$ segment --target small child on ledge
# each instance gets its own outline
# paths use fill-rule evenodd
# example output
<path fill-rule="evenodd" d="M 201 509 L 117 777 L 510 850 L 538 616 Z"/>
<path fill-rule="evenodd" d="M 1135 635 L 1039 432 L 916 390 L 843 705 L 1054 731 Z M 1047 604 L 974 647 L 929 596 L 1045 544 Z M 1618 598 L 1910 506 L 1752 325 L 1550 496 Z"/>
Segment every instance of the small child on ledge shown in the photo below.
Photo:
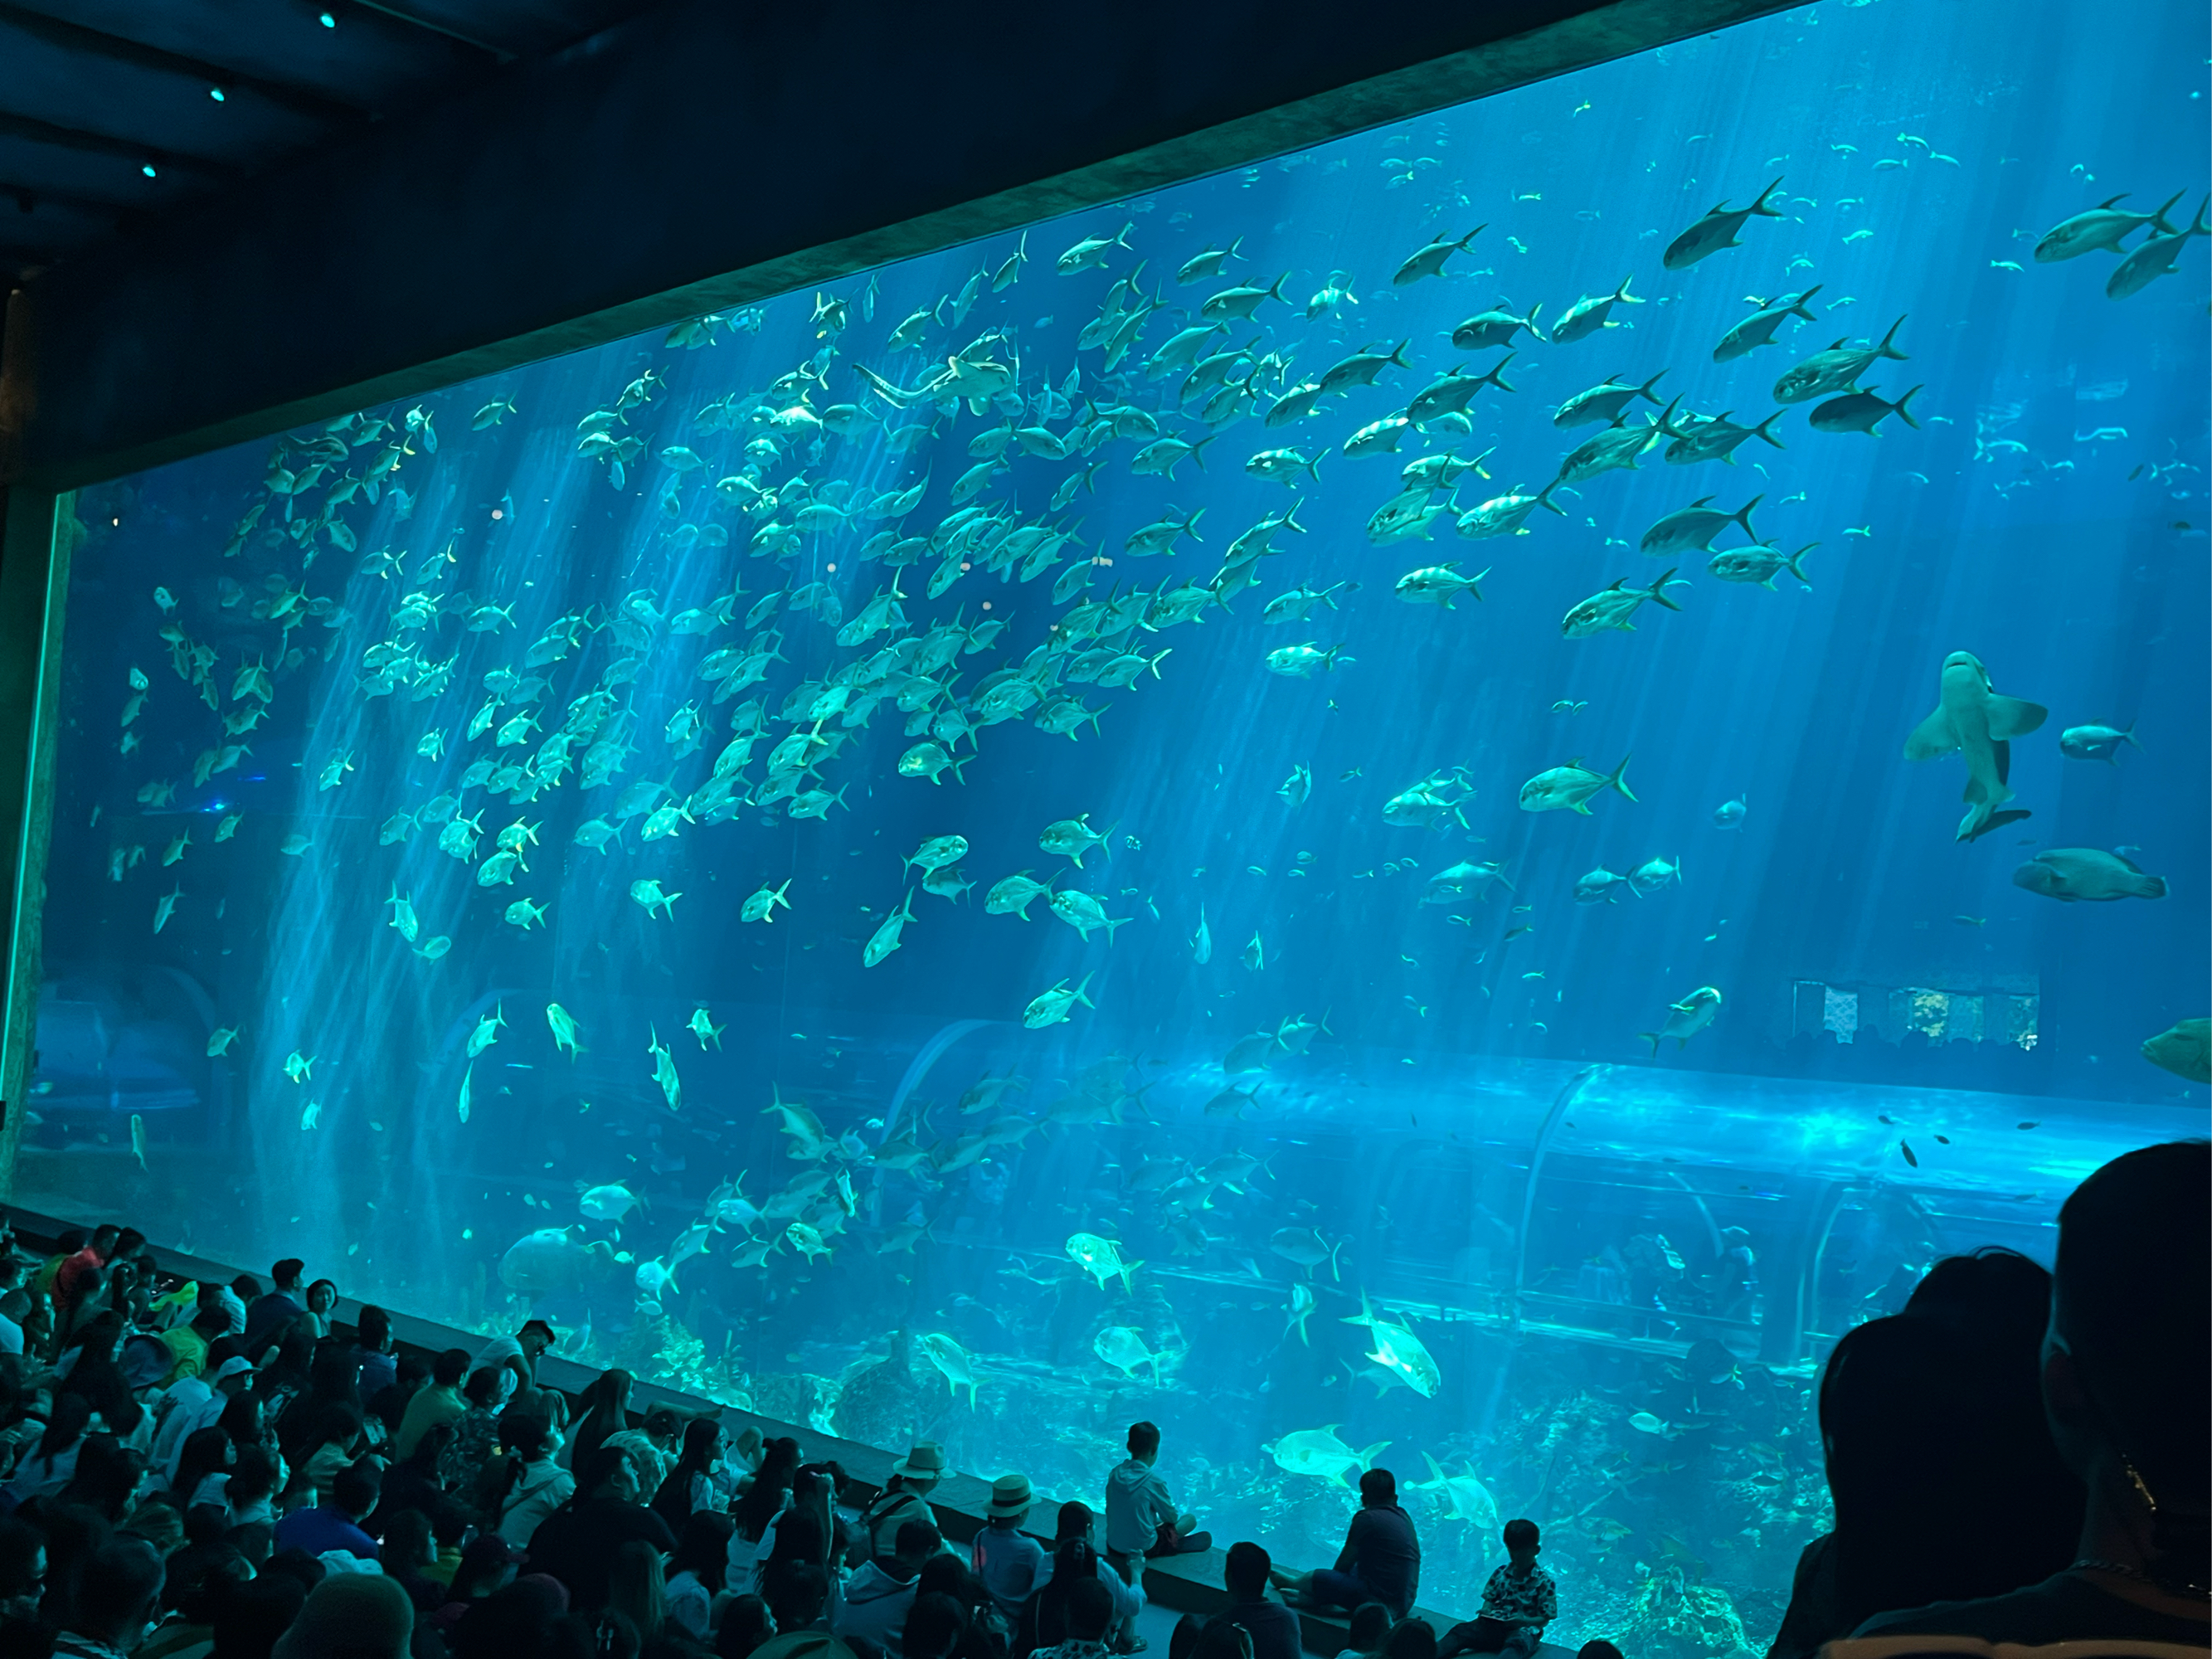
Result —
<path fill-rule="evenodd" d="M 1528 1659 L 1540 1644 L 1544 1628 L 1558 1616 L 1557 1589 L 1552 1577 L 1535 1563 L 1540 1549 L 1540 1531 L 1534 1522 L 1519 1517 L 1506 1523 L 1502 1535 L 1510 1559 L 1494 1571 L 1486 1584 L 1478 1619 L 1456 1625 L 1437 1643 L 1437 1659 L 1448 1659 L 1462 1653 L 1505 1655 L 1510 1659 Z"/>

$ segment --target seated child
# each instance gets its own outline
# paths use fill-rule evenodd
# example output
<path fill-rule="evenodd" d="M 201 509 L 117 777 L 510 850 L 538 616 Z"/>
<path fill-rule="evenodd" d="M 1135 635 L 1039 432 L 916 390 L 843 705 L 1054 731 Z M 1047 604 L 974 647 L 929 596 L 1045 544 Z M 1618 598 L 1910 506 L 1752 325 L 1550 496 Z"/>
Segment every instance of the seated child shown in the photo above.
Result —
<path fill-rule="evenodd" d="M 1540 1548 L 1540 1533 L 1534 1522 L 1524 1518 L 1510 1521 L 1502 1530 L 1510 1560 L 1493 1572 L 1486 1587 L 1479 1618 L 1455 1626 L 1438 1644 L 1437 1659 L 1449 1659 L 1460 1653 L 1498 1654 L 1526 1659 L 1540 1646 L 1544 1628 L 1558 1616 L 1557 1589 L 1551 1577 L 1534 1563 Z"/>

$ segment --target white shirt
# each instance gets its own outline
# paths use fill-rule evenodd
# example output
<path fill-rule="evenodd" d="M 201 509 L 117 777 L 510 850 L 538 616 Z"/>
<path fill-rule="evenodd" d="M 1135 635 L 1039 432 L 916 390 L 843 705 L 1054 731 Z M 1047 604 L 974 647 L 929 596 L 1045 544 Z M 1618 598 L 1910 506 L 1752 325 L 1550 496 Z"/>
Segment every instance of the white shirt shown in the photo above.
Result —
<path fill-rule="evenodd" d="M 500 1516 L 497 1533 L 511 1546 L 526 1548 L 539 1525 L 574 1494 L 577 1486 L 572 1474 L 545 1460 L 526 1464 L 520 1482 Z"/>
<path fill-rule="evenodd" d="M 166 1480 L 174 1478 L 185 1440 L 198 1429 L 216 1425 L 229 1397 L 219 1394 L 198 1376 L 180 1379 L 167 1390 L 164 1397 L 168 1403 L 154 1437 L 149 1460 Z"/>
<path fill-rule="evenodd" d="M 509 1361 L 523 1361 L 526 1365 L 526 1358 L 518 1339 L 509 1336 L 495 1339 L 477 1352 L 471 1364 L 471 1372 L 489 1369 L 499 1370 L 501 1379 L 501 1390 L 498 1404 L 503 1405 L 512 1395 L 519 1384 L 517 1372 L 509 1365 Z"/>
<path fill-rule="evenodd" d="M 188 1507 L 219 1506 L 225 1511 L 227 1526 L 232 1528 L 246 1524 L 265 1523 L 273 1526 L 279 1518 L 270 1498 L 264 1498 L 240 1506 L 232 1502 L 228 1491 L 231 1477 L 228 1472 L 220 1472 L 206 1476 Z"/>
<path fill-rule="evenodd" d="M 228 1508 L 227 1489 L 229 1479 L 228 1473 L 216 1472 L 203 1477 L 197 1489 L 181 1506 L 186 1510 L 208 1504 L 220 1505 Z M 170 1495 L 174 1498 L 179 1495 L 173 1492 Z"/>
<path fill-rule="evenodd" d="M 757 1541 L 747 1540 L 742 1530 L 734 1531 L 728 1547 L 726 1584 L 736 1594 L 750 1594 L 756 1590 L 757 1564 L 768 1556 L 775 1542 L 778 1519 L 789 1509 L 790 1499 L 787 1491 L 776 1514 L 768 1520 Z"/>
<path fill-rule="evenodd" d="M 24 1339 L 21 1327 L 14 1321 L 0 1314 L 0 1351 L 20 1356 L 24 1352 Z"/>

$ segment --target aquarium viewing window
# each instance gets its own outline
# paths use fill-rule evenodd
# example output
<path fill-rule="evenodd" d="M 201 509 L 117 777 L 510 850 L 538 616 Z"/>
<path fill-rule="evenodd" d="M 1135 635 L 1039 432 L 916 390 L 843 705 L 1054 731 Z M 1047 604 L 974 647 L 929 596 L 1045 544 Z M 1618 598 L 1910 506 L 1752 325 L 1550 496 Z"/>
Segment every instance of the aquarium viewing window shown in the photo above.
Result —
<path fill-rule="evenodd" d="M 1365 1462 L 1395 1470 L 1424 1540 L 1423 1602 L 1471 1613 L 1510 1516 L 1539 1519 L 1564 1608 L 1551 1638 L 1726 1655 L 1771 1638 L 1800 1548 L 1829 1518 L 1810 1391 L 1827 1349 L 1944 1254 L 1996 1242 L 2045 1257 L 2065 1192 L 2122 1149 L 2204 1129 L 2205 1080 L 2158 1036 L 2206 1006 L 2207 681 L 2205 241 L 2197 237 L 2202 9 L 2141 7 L 2087 33 L 1990 2 L 1892 3 L 1800 10 L 1225 174 L 83 489 L 70 501 L 70 578 L 33 1089 L 15 1176 L 19 1200 L 246 1264 L 295 1254 L 358 1296 L 489 1332 L 535 1310 L 570 1353 L 880 1446 L 939 1439 L 958 1468 L 1094 1499 L 1131 1419 L 1162 1423 L 1177 1498 L 1287 1561 L 1332 1559 Z M 2142 215 L 2115 248 L 2039 258 L 2045 233 L 2119 192 Z"/>
<path fill-rule="evenodd" d="M 1793 988 L 1792 1034 L 1830 1033 L 1838 1043 L 1851 1044 L 1862 1030 L 1895 1043 L 1911 1032 L 1932 1043 L 1993 1041 L 2034 1048 L 2039 996 L 2014 990 L 1986 992 L 1903 988 L 1889 990 L 1871 988 L 1844 988 L 1815 981 L 1800 981 Z"/>

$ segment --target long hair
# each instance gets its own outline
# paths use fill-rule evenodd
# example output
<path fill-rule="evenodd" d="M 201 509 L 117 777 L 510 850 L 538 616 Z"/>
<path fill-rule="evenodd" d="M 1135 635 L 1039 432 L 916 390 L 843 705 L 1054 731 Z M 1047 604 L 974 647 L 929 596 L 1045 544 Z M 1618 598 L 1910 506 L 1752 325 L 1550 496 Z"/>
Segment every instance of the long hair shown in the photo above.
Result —
<path fill-rule="evenodd" d="M 778 1521 L 772 1549 L 759 1564 L 759 1583 L 767 1585 L 772 1570 L 788 1564 L 818 1567 L 829 1553 L 830 1540 L 818 1515 L 810 1509 L 794 1508 Z"/>
<path fill-rule="evenodd" d="M 245 1393 L 232 1397 L 222 1408 L 216 1425 L 238 1447 L 241 1454 L 250 1447 L 263 1447 L 265 1443 L 265 1430 L 261 1400 L 255 1394 Z"/>
<path fill-rule="evenodd" d="M 286 1411 L 280 1425 L 279 1443 L 288 1460 L 303 1465 L 325 1445 L 334 1443 L 349 1450 L 359 1438 L 364 1425 L 357 1407 L 334 1402 L 311 1413 L 302 1400 Z"/>
<path fill-rule="evenodd" d="M 72 1338 L 70 1345 L 77 1353 L 69 1375 L 59 1386 L 63 1390 L 86 1397 L 108 1430 L 126 1437 L 135 1430 L 143 1413 L 116 1359 L 115 1349 L 125 1331 L 120 1316 L 111 1310 L 94 1316 Z"/>
<path fill-rule="evenodd" d="M 1038 1647 L 1054 1646 L 1067 1639 L 1066 1601 L 1070 1588 L 1074 1583 L 1099 1577 L 1097 1554 L 1086 1533 L 1069 1531 L 1058 1539 L 1054 1547 L 1052 1577 L 1033 1597 L 1030 1608 L 1025 1611 L 1025 1619 L 1034 1624 L 1034 1641 Z M 1065 1508 L 1062 1512 L 1063 1524 L 1070 1519 Z"/>
<path fill-rule="evenodd" d="M 659 1633 L 665 1616 L 665 1582 L 659 1570 L 658 1552 L 642 1540 L 632 1539 L 622 1544 L 616 1553 L 609 1576 L 606 1607 L 625 1615 L 635 1625 L 641 1638 L 649 1642 Z"/>
<path fill-rule="evenodd" d="M 732 1507 L 732 1514 L 738 1535 L 755 1544 L 760 1540 L 769 1522 L 785 1507 L 800 1459 L 800 1449 L 795 1439 L 778 1436 L 765 1442 L 762 1462 L 750 1485 Z"/>
<path fill-rule="evenodd" d="M 90 1401 L 82 1394 L 64 1392 L 55 1396 L 45 1431 L 25 1462 L 36 1459 L 50 1462 L 82 1440 L 87 1432 L 93 1409 Z"/>
<path fill-rule="evenodd" d="M 352 1346 L 333 1338 L 325 1340 L 318 1346 L 310 1366 L 308 1389 L 305 1398 L 317 1406 L 336 1403 L 348 1405 L 358 1413 L 366 1410 L 358 1389 L 360 1361 Z"/>
<path fill-rule="evenodd" d="M 665 1519 L 673 1531 L 680 1531 L 694 1508 L 691 1493 L 694 1478 L 708 1474 L 715 1462 L 720 1445 L 720 1426 L 714 1419 L 695 1418 L 686 1425 L 680 1455 L 651 1499 L 651 1507 Z"/>
<path fill-rule="evenodd" d="M 170 1484 L 170 1493 L 179 1510 L 190 1507 L 202 1483 L 210 1476 L 226 1468 L 235 1452 L 232 1443 L 220 1428 L 211 1425 L 192 1431 L 183 1443 L 176 1474 Z"/>
<path fill-rule="evenodd" d="M 119 1522 L 128 1508 L 143 1470 L 137 1454 L 125 1448 L 113 1435 L 105 1433 L 89 1436 L 82 1445 L 71 1478 L 53 1500 L 59 1505 L 80 1505 L 95 1511 L 112 1523 Z"/>
<path fill-rule="evenodd" d="M 720 1594 L 726 1580 L 729 1543 L 733 1529 L 729 1516 L 709 1510 L 700 1510 L 689 1516 L 679 1534 L 677 1547 L 666 1562 L 665 1575 L 670 1579 L 684 1571 L 691 1571 L 711 1596 Z"/>
<path fill-rule="evenodd" d="M 1086 1532 L 1068 1534 L 1056 1540 L 1054 1552 L 1054 1582 L 1058 1582 L 1063 1576 L 1075 1577 L 1096 1576 L 1098 1555 Z"/>
<path fill-rule="evenodd" d="M 611 1435 L 628 1428 L 627 1414 L 634 1379 L 629 1372 L 617 1368 L 602 1372 L 589 1386 L 585 1395 L 585 1413 L 572 1440 L 572 1459 L 578 1466 Z"/>

